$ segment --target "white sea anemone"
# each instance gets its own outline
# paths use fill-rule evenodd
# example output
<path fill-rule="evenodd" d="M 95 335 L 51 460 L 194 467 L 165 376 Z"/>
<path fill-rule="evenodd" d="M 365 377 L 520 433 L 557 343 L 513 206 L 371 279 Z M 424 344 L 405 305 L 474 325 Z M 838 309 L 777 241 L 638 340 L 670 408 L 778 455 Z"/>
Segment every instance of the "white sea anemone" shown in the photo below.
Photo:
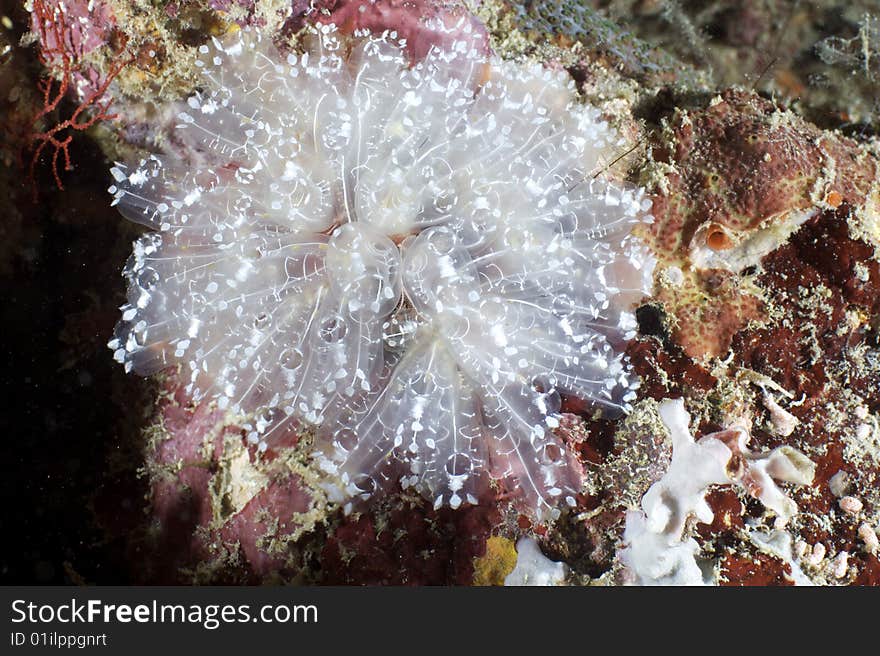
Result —
<path fill-rule="evenodd" d="M 625 409 L 636 385 L 610 342 L 630 336 L 635 323 L 629 309 L 648 289 L 654 262 L 629 233 L 651 207 L 640 189 L 614 185 L 598 173 L 621 142 L 596 109 L 580 102 L 569 76 L 539 66 L 502 61 L 473 49 L 474 38 L 432 50 L 422 62 L 411 63 L 395 33 L 339 35 L 332 26 L 313 29 L 304 53 L 283 57 L 266 41 L 246 31 L 230 42 L 203 46 L 204 88 L 183 106 L 174 138 L 188 149 L 189 157 L 153 155 L 132 167 L 116 164 L 111 192 L 123 215 L 156 230 L 139 239 L 125 271 L 129 297 L 110 347 L 126 368 L 145 375 L 180 362 L 194 400 L 209 399 L 243 417 L 252 441 L 265 447 L 280 426 L 316 425 L 319 464 L 344 498 L 366 497 L 390 479 L 420 490 L 438 506 L 477 503 L 478 474 L 508 479 L 537 517 L 553 516 L 561 499 L 571 504 L 578 487 L 563 446 L 553 432 L 564 393 L 619 411 Z"/>

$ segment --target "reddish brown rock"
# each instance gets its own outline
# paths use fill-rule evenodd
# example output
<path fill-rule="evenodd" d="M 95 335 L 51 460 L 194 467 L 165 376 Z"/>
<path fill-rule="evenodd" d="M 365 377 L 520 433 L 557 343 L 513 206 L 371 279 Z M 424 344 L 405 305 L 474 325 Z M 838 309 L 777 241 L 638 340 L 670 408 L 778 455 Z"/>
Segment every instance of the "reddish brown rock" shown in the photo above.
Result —
<path fill-rule="evenodd" d="M 470 585 L 474 575 L 474 559 L 485 554 L 487 541 L 501 523 L 501 514 L 491 505 L 468 507 L 455 512 L 449 509 L 433 510 L 420 500 L 402 501 L 398 499 L 373 507 L 369 513 L 345 518 L 328 536 L 320 554 L 321 582 L 327 584 L 394 585 Z"/>
<path fill-rule="evenodd" d="M 759 293 L 738 274 L 759 260 L 743 251 L 758 238 L 765 249 L 780 245 L 806 214 L 817 208 L 833 209 L 844 202 L 855 208 L 864 202 L 880 170 L 876 157 L 852 140 L 823 131 L 769 101 L 747 92 L 726 91 L 700 110 L 676 110 L 652 144 L 652 155 L 658 175 L 653 196 L 655 221 L 645 233 L 656 254 L 662 282 L 656 295 L 673 319 L 671 329 L 677 343 L 694 359 L 725 355 L 735 333 L 751 321 L 762 321 L 768 312 Z M 667 267 L 677 267 L 680 280 L 672 280 Z M 761 249 L 749 246 L 752 253 Z"/>
<path fill-rule="evenodd" d="M 790 586 L 794 584 L 791 578 L 791 567 L 777 558 L 763 553 L 756 553 L 749 556 L 729 555 L 722 560 L 721 579 L 721 584 L 727 586 Z"/>
<path fill-rule="evenodd" d="M 712 488 L 706 496 L 706 500 L 714 514 L 712 522 L 708 524 L 698 523 L 696 527 L 697 533 L 703 540 L 723 535 L 729 536 L 745 526 L 743 519 L 746 510 L 744 505 L 740 500 L 735 489 L 731 485 Z"/>

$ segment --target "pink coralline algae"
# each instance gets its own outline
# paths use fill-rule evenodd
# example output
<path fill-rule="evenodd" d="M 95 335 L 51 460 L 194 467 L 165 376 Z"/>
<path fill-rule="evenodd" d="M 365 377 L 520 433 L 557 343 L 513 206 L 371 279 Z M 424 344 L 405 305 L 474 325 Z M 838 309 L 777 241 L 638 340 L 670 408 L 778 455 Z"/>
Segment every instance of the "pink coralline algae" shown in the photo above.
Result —
<path fill-rule="evenodd" d="M 286 21 L 283 31 L 292 30 L 297 31 L 309 24 L 333 25 L 343 33 L 350 34 L 361 29 L 376 34 L 388 30 L 394 30 L 405 44 L 406 50 L 415 61 L 423 59 L 433 47 L 447 48 L 456 41 L 466 41 L 479 51 L 488 54 L 489 44 L 485 28 L 467 9 L 464 2 L 428 0 L 325 0 L 294 0 L 292 17 Z"/>
<path fill-rule="evenodd" d="M 166 382 L 167 394 L 159 404 L 162 431 L 155 432 L 146 465 L 151 485 L 152 514 L 155 523 L 144 538 L 148 551 L 139 576 L 142 580 L 175 582 L 203 578 L 233 582 L 270 580 L 286 573 L 292 576 L 300 565 L 289 545 L 314 527 L 320 497 L 306 479 L 309 474 L 286 460 L 283 453 L 272 451 L 264 454 L 258 470 L 254 451 L 243 446 L 240 428 L 223 422 L 223 414 L 205 404 L 191 407 L 176 380 L 171 378 Z"/>
<path fill-rule="evenodd" d="M 651 207 L 639 189 L 620 186 L 599 174 L 620 140 L 595 109 L 579 102 L 568 75 L 487 56 L 467 21 L 454 27 L 459 37 L 412 66 L 399 33 L 355 31 L 353 40 L 342 37 L 331 24 L 313 29 L 305 52 L 281 57 L 271 45 L 249 33 L 202 48 L 205 88 L 181 108 L 176 139 L 188 145 L 192 162 L 154 154 L 134 166 L 114 166 L 111 192 L 123 215 L 156 230 L 138 241 L 126 270 L 128 301 L 110 346 L 125 368 L 145 375 L 179 363 L 192 399 L 212 402 L 241 426 L 257 452 L 269 450 L 281 432 L 311 431 L 316 435 L 313 466 L 323 472 L 325 493 L 346 508 L 396 484 L 423 494 L 437 507 L 478 503 L 483 477 L 501 479 L 535 518 L 555 517 L 563 505 L 573 506 L 581 485 L 565 446 L 555 434 L 563 394 L 590 400 L 613 413 L 627 410 L 636 386 L 614 344 L 633 334 L 632 308 L 650 286 L 653 260 L 630 232 Z"/>
<path fill-rule="evenodd" d="M 40 48 L 51 64 L 58 64 L 63 52 L 74 59 L 79 59 L 104 45 L 109 39 L 115 24 L 115 19 L 108 3 L 101 0 L 66 0 L 63 4 L 46 0 L 34 0 L 31 16 L 31 29 L 40 41 Z"/>

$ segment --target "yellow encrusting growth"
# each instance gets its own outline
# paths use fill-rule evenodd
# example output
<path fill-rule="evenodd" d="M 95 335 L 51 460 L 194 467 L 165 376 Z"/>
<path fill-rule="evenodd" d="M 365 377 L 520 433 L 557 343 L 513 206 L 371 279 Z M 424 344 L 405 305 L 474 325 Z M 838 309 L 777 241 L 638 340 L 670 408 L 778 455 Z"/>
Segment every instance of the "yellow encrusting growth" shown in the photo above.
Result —
<path fill-rule="evenodd" d="M 485 555 L 474 558 L 474 569 L 473 586 L 502 586 L 506 577 L 512 572 L 516 565 L 517 555 L 514 542 L 507 538 L 499 536 L 493 536 L 487 539 Z"/>

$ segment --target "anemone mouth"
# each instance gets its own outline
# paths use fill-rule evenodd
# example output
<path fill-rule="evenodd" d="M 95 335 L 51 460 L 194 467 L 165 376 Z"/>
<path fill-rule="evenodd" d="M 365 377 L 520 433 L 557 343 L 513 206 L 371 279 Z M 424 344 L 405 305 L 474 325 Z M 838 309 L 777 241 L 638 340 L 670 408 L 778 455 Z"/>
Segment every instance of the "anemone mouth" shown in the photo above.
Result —
<path fill-rule="evenodd" d="M 128 267 L 129 300 L 110 346 L 126 367 L 145 374 L 176 362 L 184 365 L 189 393 L 254 420 L 261 449 L 281 425 L 313 425 L 317 434 L 315 458 L 321 470 L 338 477 L 340 495 L 364 500 L 395 479 L 441 505 L 477 503 L 480 477 L 506 478 L 531 514 L 543 515 L 579 490 L 579 481 L 553 431 L 563 395 L 576 396 L 613 410 L 624 410 L 636 386 L 612 342 L 624 336 L 631 303 L 647 291 L 651 258 L 627 234 L 649 211 L 641 191 L 588 175 L 620 140 L 594 108 L 581 104 L 568 74 L 495 59 L 461 41 L 413 62 L 389 33 L 343 38 L 327 26 L 312 31 L 303 54 L 284 58 L 259 36 L 244 30 L 232 42 L 204 47 L 205 88 L 181 109 L 178 141 L 204 158 L 207 168 L 196 173 L 175 155 L 152 156 L 135 167 L 114 166 L 112 194 L 123 215 L 157 230 L 137 243 Z M 539 390 L 531 382 L 551 381 Z"/>

